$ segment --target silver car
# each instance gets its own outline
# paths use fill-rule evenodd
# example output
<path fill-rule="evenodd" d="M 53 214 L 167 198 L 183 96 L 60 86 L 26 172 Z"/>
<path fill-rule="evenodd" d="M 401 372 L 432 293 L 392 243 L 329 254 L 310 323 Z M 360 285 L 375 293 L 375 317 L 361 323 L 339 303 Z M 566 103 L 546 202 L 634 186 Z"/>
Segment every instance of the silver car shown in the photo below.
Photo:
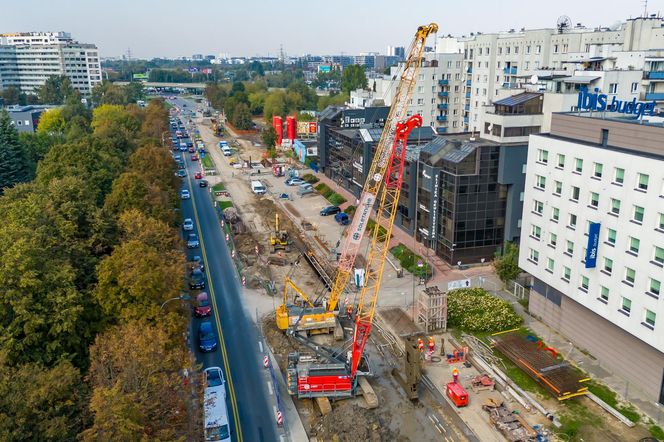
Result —
<path fill-rule="evenodd" d="M 192 219 L 188 218 L 186 218 L 183 223 L 183 225 L 182 227 L 184 231 L 193 231 L 194 227 L 194 224 Z"/>
<path fill-rule="evenodd" d="M 188 235 L 187 246 L 187 248 L 198 248 L 200 245 L 199 240 L 197 235 L 193 233 L 192 233 Z"/>

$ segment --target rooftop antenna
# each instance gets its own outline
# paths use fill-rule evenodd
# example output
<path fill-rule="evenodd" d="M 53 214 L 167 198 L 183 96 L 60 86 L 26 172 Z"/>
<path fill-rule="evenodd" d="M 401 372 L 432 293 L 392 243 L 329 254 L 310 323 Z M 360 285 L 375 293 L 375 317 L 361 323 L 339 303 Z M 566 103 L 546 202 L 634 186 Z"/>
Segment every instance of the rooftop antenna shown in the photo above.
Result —
<path fill-rule="evenodd" d="M 648 1 L 649 0 L 643 0 L 644 9 L 643 12 L 643 17 L 646 18 L 648 17 L 647 11 Z"/>
<path fill-rule="evenodd" d="M 282 64 L 285 63 L 285 58 L 283 48 L 283 44 L 281 44 L 280 47 L 280 60 Z"/>
<path fill-rule="evenodd" d="M 559 17 L 557 21 L 557 25 L 558 33 L 561 34 L 566 30 L 571 28 L 572 26 L 572 22 L 569 16 L 565 15 L 563 15 Z"/>

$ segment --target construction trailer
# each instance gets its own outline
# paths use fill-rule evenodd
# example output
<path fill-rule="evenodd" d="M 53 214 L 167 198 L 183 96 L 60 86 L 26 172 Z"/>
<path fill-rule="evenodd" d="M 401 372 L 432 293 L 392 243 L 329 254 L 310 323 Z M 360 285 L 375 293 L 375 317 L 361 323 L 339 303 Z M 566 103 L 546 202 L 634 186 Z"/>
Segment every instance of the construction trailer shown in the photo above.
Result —
<path fill-rule="evenodd" d="M 436 285 L 432 287 L 428 287 L 421 291 L 418 298 L 418 322 L 424 325 L 425 331 L 429 332 L 438 331 L 447 331 L 447 318 L 448 314 L 447 307 L 447 293 L 440 290 Z"/>

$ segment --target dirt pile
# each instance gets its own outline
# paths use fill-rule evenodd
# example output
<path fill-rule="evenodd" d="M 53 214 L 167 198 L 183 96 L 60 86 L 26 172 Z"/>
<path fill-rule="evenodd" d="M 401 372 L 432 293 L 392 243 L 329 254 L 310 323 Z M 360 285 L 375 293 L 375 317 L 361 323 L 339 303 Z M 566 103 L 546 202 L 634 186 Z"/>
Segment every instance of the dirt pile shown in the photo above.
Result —
<path fill-rule="evenodd" d="M 399 440 L 398 435 L 389 429 L 390 418 L 374 410 L 368 410 L 361 407 L 353 400 L 344 400 L 333 404 L 332 412 L 317 419 L 311 428 L 311 436 L 316 436 L 319 441 L 325 441 L 354 442 L 358 441 L 367 442 L 394 441 Z"/>

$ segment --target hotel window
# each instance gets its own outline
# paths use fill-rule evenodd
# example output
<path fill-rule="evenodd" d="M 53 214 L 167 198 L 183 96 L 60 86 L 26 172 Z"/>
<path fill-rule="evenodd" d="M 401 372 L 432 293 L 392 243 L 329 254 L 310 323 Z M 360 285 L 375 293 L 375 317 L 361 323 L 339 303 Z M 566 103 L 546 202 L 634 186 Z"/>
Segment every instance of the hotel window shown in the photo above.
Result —
<path fill-rule="evenodd" d="M 658 227 L 657 228 L 661 230 L 664 230 L 664 213 L 659 213 Z"/>
<path fill-rule="evenodd" d="M 539 226 L 533 225 L 532 224 L 531 234 L 533 237 L 539 240 L 541 237 L 541 229 Z"/>
<path fill-rule="evenodd" d="M 597 208 L 599 204 L 599 194 L 594 192 L 591 192 L 590 197 L 590 206 L 596 208 Z"/>
<path fill-rule="evenodd" d="M 502 55 L 503 50 L 502 50 L 503 48 L 502 47 L 498 47 L 498 55 Z M 500 67 L 499 65 L 498 67 Z"/>
<path fill-rule="evenodd" d="M 631 284 L 633 284 L 635 281 L 636 271 L 633 269 L 625 267 L 625 281 L 626 281 Z"/>
<path fill-rule="evenodd" d="M 569 217 L 569 222 L 568 226 L 572 228 L 575 228 L 577 224 L 577 215 L 575 214 L 570 214 Z"/>
<path fill-rule="evenodd" d="M 628 298 L 622 297 L 622 301 L 621 310 L 628 314 L 631 312 L 631 308 L 632 302 Z"/>
<path fill-rule="evenodd" d="M 583 160 L 579 158 L 575 158 L 575 172 L 580 173 L 582 172 L 583 168 Z"/>
<path fill-rule="evenodd" d="M 620 212 L 620 208 L 621 204 L 620 200 L 612 198 L 611 199 L 611 213 L 618 215 Z"/>
<path fill-rule="evenodd" d="M 643 222 L 644 216 L 644 208 L 639 206 L 634 205 L 633 221 L 634 221 L 640 224 Z"/>
<path fill-rule="evenodd" d="M 568 44 L 563 44 L 563 48 L 562 51 L 563 53 L 567 53 L 568 51 Z"/>
<path fill-rule="evenodd" d="M 621 168 L 615 168 L 614 171 L 614 178 L 613 182 L 617 184 L 623 184 L 624 182 L 624 176 L 625 170 Z"/>
<path fill-rule="evenodd" d="M 556 43 L 553 47 L 553 51 L 554 53 L 558 53 L 559 46 Z"/>
<path fill-rule="evenodd" d="M 571 270 L 569 267 L 563 266 L 563 274 L 562 279 L 568 282 L 570 282 L 569 281 L 571 277 Z"/>
<path fill-rule="evenodd" d="M 546 177 L 538 175 L 536 175 L 536 187 L 543 190 L 546 188 Z"/>
<path fill-rule="evenodd" d="M 545 164 L 548 164 L 548 150 L 538 149 L 538 162 Z"/>
<path fill-rule="evenodd" d="M 567 240 L 566 243 L 566 253 L 569 255 L 573 255 L 574 249 L 574 243 L 571 241 Z"/>
<path fill-rule="evenodd" d="M 617 92 L 618 87 L 618 83 L 610 83 L 609 86 L 609 93 L 612 94 L 616 94 Z"/>
<path fill-rule="evenodd" d="M 549 245 L 553 246 L 555 249 L 555 247 L 557 244 L 557 235 L 553 233 L 550 233 L 549 238 Z"/>
<path fill-rule="evenodd" d="M 634 93 L 638 91 L 638 82 L 632 82 L 631 87 L 631 92 Z"/>
<path fill-rule="evenodd" d="M 559 220 L 560 216 L 560 210 L 557 208 L 553 207 L 552 210 L 552 220 L 557 222 Z"/>
<path fill-rule="evenodd" d="M 527 46 L 526 47 L 526 54 L 530 54 L 531 52 L 531 46 L 529 45 Z"/>
<path fill-rule="evenodd" d="M 638 255 L 640 244 L 640 240 L 638 239 L 633 237 L 629 237 L 629 251 L 633 254 Z"/>
<path fill-rule="evenodd" d="M 662 248 L 655 246 L 654 249 L 654 253 L 653 258 L 655 262 L 660 264 L 664 264 L 664 248 Z"/>
<path fill-rule="evenodd" d="M 565 155 L 563 154 L 558 154 L 557 157 L 557 167 L 562 168 L 564 168 L 565 164 Z"/>
<path fill-rule="evenodd" d="M 649 292 L 654 295 L 659 296 L 661 288 L 661 282 L 652 278 L 650 278 L 649 283 Z"/>
<path fill-rule="evenodd" d="M 602 176 L 603 169 L 603 165 L 600 163 L 594 163 L 594 169 L 593 176 L 597 178 L 601 178 Z"/>
<path fill-rule="evenodd" d="M 640 190 L 647 190 L 648 188 L 649 175 L 640 173 L 638 174 L 637 187 Z"/>
<path fill-rule="evenodd" d="M 656 317 L 656 313 L 650 310 L 646 309 L 645 311 L 644 320 L 644 324 L 650 328 L 654 328 L 655 327 Z"/>
<path fill-rule="evenodd" d="M 511 48 L 512 47 L 508 46 L 506 48 L 506 54 L 510 54 L 511 52 Z"/>
<path fill-rule="evenodd" d="M 612 260 L 608 258 L 604 258 L 604 271 L 605 271 L 610 274 L 612 274 L 613 264 L 613 260 Z"/>
<path fill-rule="evenodd" d="M 572 186 L 571 195 L 571 199 L 574 201 L 578 201 L 580 194 L 580 188 L 575 186 Z"/>
<path fill-rule="evenodd" d="M 525 64 L 524 68 L 526 69 L 524 70 L 529 70 L 529 61 L 526 61 Z"/>
<path fill-rule="evenodd" d="M 581 276 L 581 289 L 586 292 L 588 291 L 589 285 L 589 281 L 588 277 L 584 276 Z"/>
<path fill-rule="evenodd" d="M 530 248 L 530 252 L 529 259 L 533 262 L 537 264 L 539 259 L 539 253 L 537 250 L 531 249 Z"/>
<path fill-rule="evenodd" d="M 552 258 L 548 258 L 547 261 L 547 267 L 546 269 L 551 273 L 553 273 L 555 266 L 555 262 Z"/>
<path fill-rule="evenodd" d="M 562 187 L 563 185 L 561 181 L 554 181 L 554 195 L 560 196 L 562 192 Z"/>
<path fill-rule="evenodd" d="M 541 52 L 541 47 L 542 46 L 538 45 L 537 44 L 535 52 L 536 54 L 540 54 Z"/>
<path fill-rule="evenodd" d="M 609 290 L 607 287 L 601 286 L 600 287 L 600 299 L 606 302 L 609 298 Z"/>
<path fill-rule="evenodd" d="M 533 211 L 541 215 L 543 212 L 544 203 L 542 202 L 535 200 L 533 206 Z"/>
<path fill-rule="evenodd" d="M 612 245 L 615 245 L 616 241 L 616 236 L 617 232 L 614 230 L 610 228 L 608 228 L 607 231 L 607 242 Z"/>

